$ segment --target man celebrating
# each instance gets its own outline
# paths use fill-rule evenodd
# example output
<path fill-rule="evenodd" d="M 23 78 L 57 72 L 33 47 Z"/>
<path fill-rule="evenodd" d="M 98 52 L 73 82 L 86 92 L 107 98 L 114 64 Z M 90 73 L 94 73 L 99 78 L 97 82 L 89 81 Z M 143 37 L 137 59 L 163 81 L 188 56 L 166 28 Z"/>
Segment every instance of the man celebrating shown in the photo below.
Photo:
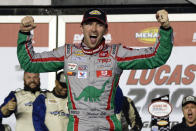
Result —
<path fill-rule="evenodd" d="M 16 131 L 23 131 L 21 130 L 30 131 L 34 131 L 34 129 L 32 119 L 32 104 L 37 96 L 39 95 L 40 91 L 40 77 L 38 73 L 34 73 L 24 72 L 24 89 L 22 89 L 18 91 L 13 91 L 5 98 L 4 102 L 0 107 L 0 117 L 8 117 L 12 114 L 14 113 L 16 118 Z"/>
<path fill-rule="evenodd" d="M 182 123 L 176 125 L 170 130 L 173 131 L 196 131 L 196 97 L 192 96 L 188 96 L 184 98 L 182 102 L 182 109 L 184 117 L 182 121 Z"/>
<path fill-rule="evenodd" d="M 69 118 L 68 131 L 95 131 L 110 130 L 117 131 L 121 130 L 121 125 L 114 113 L 114 97 L 120 76 L 123 70 L 140 69 L 150 69 L 158 67 L 166 63 L 171 53 L 173 45 L 173 31 L 169 24 L 168 13 L 164 10 L 158 11 L 156 15 L 158 21 L 161 25 L 160 30 L 160 37 L 153 47 L 138 49 L 127 48 L 120 44 L 107 45 L 103 36 L 108 32 L 108 26 L 106 13 L 99 9 L 89 9 L 84 14 L 80 29 L 84 35 L 83 42 L 79 45 L 67 44 L 52 51 L 47 52 L 37 53 L 33 50 L 32 41 L 30 31 L 36 27 L 33 17 L 28 16 L 22 19 L 18 38 L 17 55 L 22 68 L 27 71 L 32 72 L 49 72 L 56 71 L 60 69 L 64 69 L 68 91 L 68 106 L 70 115 Z"/>

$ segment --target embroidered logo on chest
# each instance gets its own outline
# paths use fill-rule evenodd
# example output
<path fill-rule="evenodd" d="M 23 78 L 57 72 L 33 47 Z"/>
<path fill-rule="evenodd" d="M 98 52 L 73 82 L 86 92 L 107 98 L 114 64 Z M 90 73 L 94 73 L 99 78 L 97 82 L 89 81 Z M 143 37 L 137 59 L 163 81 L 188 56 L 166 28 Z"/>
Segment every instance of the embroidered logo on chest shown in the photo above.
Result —
<path fill-rule="evenodd" d="M 88 68 L 88 66 L 86 65 L 79 65 L 78 68 L 78 70 L 87 70 Z"/>
<path fill-rule="evenodd" d="M 99 57 L 108 57 L 109 55 L 108 51 L 102 51 L 99 53 Z"/>
<path fill-rule="evenodd" d="M 82 71 L 78 71 L 78 78 L 87 78 L 87 72 Z"/>
<path fill-rule="evenodd" d="M 75 70 L 77 66 L 77 64 L 73 63 L 68 63 L 68 70 Z"/>
<path fill-rule="evenodd" d="M 96 71 L 97 78 L 98 77 L 111 77 L 112 75 L 112 70 L 100 70 Z"/>
<path fill-rule="evenodd" d="M 111 59 L 97 59 L 99 63 L 108 63 L 112 61 Z"/>
<path fill-rule="evenodd" d="M 48 99 L 48 103 L 51 104 L 57 104 L 57 101 L 54 99 Z"/>
<path fill-rule="evenodd" d="M 24 104 L 26 106 L 32 106 L 33 104 L 33 102 L 31 101 Z"/>
<path fill-rule="evenodd" d="M 84 56 L 85 54 L 81 51 L 75 51 L 73 54 L 76 56 Z"/>

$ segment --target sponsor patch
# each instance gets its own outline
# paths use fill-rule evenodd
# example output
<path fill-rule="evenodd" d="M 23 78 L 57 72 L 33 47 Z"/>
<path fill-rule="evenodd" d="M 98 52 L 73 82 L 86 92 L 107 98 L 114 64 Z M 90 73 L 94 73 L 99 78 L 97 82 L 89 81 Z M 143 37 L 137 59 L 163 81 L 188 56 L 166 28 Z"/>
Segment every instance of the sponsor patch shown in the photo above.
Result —
<path fill-rule="evenodd" d="M 66 47 L 67 47 L 66 50 L 66 56 L 69 56 L 71 53 L 71 45 L 68 44 Z"/>
<path fill-rule="evenodd" d="M 75 51 L 73 54 L 77 56 L 84 56 L 84 53 L 81 51 Z"/>
<path fill-rule="evenodd" d="M 99 57 L 108 57 L 109 55 L 108 51 L 102 51 L 99 53 Z"/>
<path fill-rule="evenodd" d="M 74 61 L 85 62 L 86 60 L 86 58 L 85 57 L 75 56 L 76 57 L 72 57 L 73 62 Z"/>
<path fill-rule="evenodd" d="M 111 59 L 98 59 L 98 62 L 101 63 L 107 63 L 111 62 Z"/>
<path fill-rule="evenodd" d="M 76 74 L 76 72 L 67 72 L 67 75 L 70 76 L 75 76 Z"/>
<path fill-rule="evenodd" d="M 51 104 L 56 104 L 58 102 L 54 99 L 48 99 L 48 103 Z"/>
<path fill-rule="evenodd" d="M 110 63 L 105 63 L 107 64 L 103 64 L 97 65 L 98 70 L 99 69 L 104 68 L 108 67 L 106 68 L 111 68 L 112 66 L 112 64 Z"/>
<path fill-rule="evenodd" d="M 78 78 L 87 78 L 87 72 L 82 71 L 78 71 Z"/>
<path fill-rule="evenodd" d="M 51 115 L 58 116 L 64 116 L 69 117 L 69 114 L 65 113 L 62 109 L 61 111 L 56 111 L 50 112 Z"/>
<path fill-rule="evenodd" d="M 114 57 L 116 53 L 116 51 L 117 45 L 113 45 L 112 48 L 111 56 L 112 55 Z"/>
<path fill-rule="evenodd" d="M 68 70 L 75 70 L 77 66 L 77 64 L 73 63 L 68 63 Z"/>
<path fill-rule="evenodd" d="M 33 102 L 31 100 L 30 102 L 23 104 L 26 106 L 33 106 Z"/>
<path fill-rule="evenodd" d="M 78 68 L 78 70 L 88 70 L 88 66 L 86 65 L 79 65 Z"/>
<path fill-rule="evenodd" d="M 111 77 L 112 75 L 112 70 L 100 70 L 96 71 L 97 78 L 98 77 Z"/>

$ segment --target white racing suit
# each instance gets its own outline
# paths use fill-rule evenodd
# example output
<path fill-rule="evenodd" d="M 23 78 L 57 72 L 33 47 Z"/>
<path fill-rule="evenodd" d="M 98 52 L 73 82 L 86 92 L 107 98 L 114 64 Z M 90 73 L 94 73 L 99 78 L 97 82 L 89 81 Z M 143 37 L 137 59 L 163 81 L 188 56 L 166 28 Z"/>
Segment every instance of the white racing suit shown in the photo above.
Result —
<path fill-rule="evenodd" d="M 4 101 L 4 102 L 1 107 L 8 103 L 8 101 L 12 99 L 13 98 L 15 98 L 17 106 L 15 110 L 11 112 L 11 114 L 7 116 L 3 116 L 3 115 L 0 111 L 0 116 L 3 117 L 8 117 L 13 113 L 15 113 L 16 121 L 16 126 L 15 131 L 35 131 L 33 126 L 32 115 L 32 111 L 33 103 L 36 97 L 39 95 L 40 91 L 37 91 L 35 94 L 30 92 L 31 91 L 19 90 L 21 91 L 11 92 L 8 96 Z"/>
<path fill-rule="evenodd" d="M 65 46 L 60 47 L 51 51 L 39 53 L 35 53 L 33 49 L 30 33 L 25 34 L 20 32 L 19 31 L 17 52 L 18 58 L 22 68 L 26 71 L 31 72 L 51 72 L 56 71 L 63 68 L 66 74 L 68 91 L 68 106 L 70 114 L 69 118 L 68 131 L 103 131 L 108 130 L 113 131 L 117 131 L 121 130 L 121 124 L 117 119 L 114 113 L 114 98 L 117 85 L 123 70 L 138 69 L 150 69 L 158 67 L 166 63 L 171 53 L 173 45 L 173 32 L 171 28 L 167 30 L 160 29 L 160 36 L 156 44 L 152 47 L 140 49 L 125 48 L 120 44 L 106 45 L 104 39 L 102 42 L 96 49 L 92 50 L 86 48 L 83 42 L 80 46 L 76 46 L 71 44 L 65 44 Z"/>
<path fill-rule="evenodd" d="M 68 99 L 69 98 L 63 98 L 55 94 L 54 89 L 53 92 L 51 92 L 47 91 L 40 94 L 36 99 L 33 104 L 33 122 L 35 130 L 36 131 L 65 131 L 67 128 L 69 114 L 67 105 Z"/>

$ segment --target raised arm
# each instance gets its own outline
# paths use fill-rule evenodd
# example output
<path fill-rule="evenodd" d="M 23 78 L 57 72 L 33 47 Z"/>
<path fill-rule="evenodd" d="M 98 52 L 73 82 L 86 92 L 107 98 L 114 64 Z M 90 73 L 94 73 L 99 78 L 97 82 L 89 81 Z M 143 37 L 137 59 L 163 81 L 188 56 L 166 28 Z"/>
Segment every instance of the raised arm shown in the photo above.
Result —
<path fill-rule="evenodd" d="M 152 69 L 160 66 L 166 63 L 170 56 L 172 50 L 173 44 L 173 30 L 170 26 L 168 15 L 167 11 L 163 10 L 161 10 L 157 12 L 156 16 L 157 20 L 161 25 L 159 32 L 159 38 L 157 38 L 157 41 L 153 47 L 143 48 L 140 49 L 126 48 L 121 45 L 118 46 L 118 53 L 117 55 L 118 67 L 122 69 Z"/>
<path fill-rule="evenodd" d="M 33 17 L 27 16 L 21 20 L 20 30 L 18 34 L 18 39 L 17 44 L 18 42 L 17 49 L 17 54 L 19 62 L 21 66 L 25 71 L 37 73 L 42 72 L 49 72 L 56 71 L 63 68 L 64 62 L 64 53 L 65 49 L 64 46 L 58 48 L 52 51 L 44 52 L 40 53 L 36 53 L 32 45 L 32 36 L 30 32 L 32 30 L 36 28 L 36 23 L 35 25 Z"/>

